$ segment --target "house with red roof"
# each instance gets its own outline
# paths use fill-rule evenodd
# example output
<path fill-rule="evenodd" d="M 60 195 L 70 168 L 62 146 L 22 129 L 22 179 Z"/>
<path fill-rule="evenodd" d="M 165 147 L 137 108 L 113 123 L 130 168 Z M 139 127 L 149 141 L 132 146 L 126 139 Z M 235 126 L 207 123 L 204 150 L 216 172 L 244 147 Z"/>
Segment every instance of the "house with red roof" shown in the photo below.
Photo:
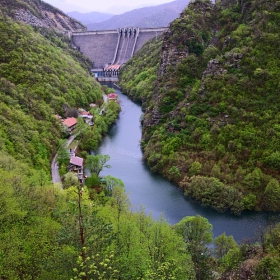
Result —
<path fill-rule="evenodd" d="M 93 117 L 93 116 L 90 112 L 84 111 L 79 115 L 82 115 L 80 116 L 84 118 L 88 118 L 92 119 Z"/>
<path fill-rule="evenodd" d="M 84 169 L 83 165 L 84 161 L 83 158 L 78 157 L 74 156 L 73 155 L 70 159 L 70 164 L 68 166 L 68 172 L 72 172 L 75 173 L 78 178 L 80 183 L 83 184 L 84 184 Z"/>
<path fill-rule="evenodd" d="M 68 118 L 62 121 L 62 124 L 68 127 L 70 132 L 71 135 L 73 131 L 74 131 L 77 124 L 77 122 L 76 118 L 72 117 L 70 118 Z"/>
<path fill-rule="evenodd" d="M 115 93 L 112 93 L 108 94 L 108 97 L 109 101 L 116 101 L 118 99 L 118 95 Z"/>

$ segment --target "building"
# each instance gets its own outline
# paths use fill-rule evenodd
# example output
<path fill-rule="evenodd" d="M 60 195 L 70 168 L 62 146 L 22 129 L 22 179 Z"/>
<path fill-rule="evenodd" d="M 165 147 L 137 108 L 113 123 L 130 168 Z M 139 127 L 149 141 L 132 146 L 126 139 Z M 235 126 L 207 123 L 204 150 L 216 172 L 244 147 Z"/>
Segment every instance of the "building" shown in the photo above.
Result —
<path fill-rule="evenodd" d="M 72 117 L 70 118 L 68 118 L 62 121 L 62 124 L 68 127 L 70 132 L 71 135 L 74 131 L 76 127 L 77 123 L 77 122 L 76 118 Z"/>
<path fill-rule="evenodd" d="M 92 119 L 93 117 L 93 116 L 90 112 L 84 111 L 79 115 L 85 119 L 88 118 L 88 119 Z"/>
<path fill-rule="evenodd" d="M 115 93 L 112 93 L 108 94 L 108 97 L 109 101 L 116 101 L 118 99 L 118 95 Z"/>
<path fill-rule="evenodd" d="M 74 156 L 73 155 L 70 159 L 70 163 L 68 167 L 68 172 L 72 172 L 76 174 L 78 178 L 80 183 L 83 184 L 84 184 L 84 171 L 83 162 L 83 158 L 78 157 Z"/>
<path fill-rule="evenodd" d="M 84 111 L 83 110 L 80 115 L 88 125 L 93 126 L 93 116 L 90 112 Z"/>

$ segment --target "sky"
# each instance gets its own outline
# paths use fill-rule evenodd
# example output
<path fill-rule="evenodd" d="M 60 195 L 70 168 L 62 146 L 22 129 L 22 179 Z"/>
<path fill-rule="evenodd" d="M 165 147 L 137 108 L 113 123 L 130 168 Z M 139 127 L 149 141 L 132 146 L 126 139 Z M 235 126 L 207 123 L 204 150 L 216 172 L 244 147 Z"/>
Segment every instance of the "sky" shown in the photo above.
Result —
<path fill-rule="evenodd" d="M 42 0 L 48 3 L 61 10 L 66 13 L 74 11 L 82 12 L 83 13 L 95 11 L 102 12 L 107 12 L 117 14 L 136 8 L 147 6 L 158 5 L 165 3 L 171 2 L 174 0 L 77 0 Z"/>

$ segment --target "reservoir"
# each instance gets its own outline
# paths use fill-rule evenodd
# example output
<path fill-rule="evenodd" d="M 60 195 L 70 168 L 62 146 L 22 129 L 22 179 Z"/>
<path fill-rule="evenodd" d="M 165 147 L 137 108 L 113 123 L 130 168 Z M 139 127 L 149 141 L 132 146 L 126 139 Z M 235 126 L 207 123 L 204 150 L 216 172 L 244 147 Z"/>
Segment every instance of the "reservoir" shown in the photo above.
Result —
<path fill-rule="evenodd" d="M 208 219 L 213 226 L 213 232 L 215 237 L 225 232 L 228 235 L 233 235 L 236 241 L 252 238 L 260 229 L 265 227 L 274 222 L 279 220 L 279 214 L 272 214 L 261 212 L 246 212 L 239 216 L 235 216 L 229 213 L 219 213 L 209 208 L 203 207 L 194 201 L 184 196 L 182 191 L 174 184 L 170 182 L 158 174 L 152 173 L 146 165 L 142 158 L 142 152 L 140 147 L 141 131 L 140 117 L 142 113 L 141 106 L 133 102 L 119 90 L 116 89 L 122 109 L 118 120 L 111 128 L 108 134 L 104 139 L 98 151 L 101 154 L 108 154 L 111 158 L 109 162 L 112 168 L 103 170 L 101 175 L 111 175 L 120 179 L 124 182 L 126 191 L 130 199 L 133 211 L 137 211 L 140 207 L 144 207 L 147 214 L 151 214 L 157 220 L 162 214 L 170 224 L 174 224 L 180 221 L 183 217 L 187 216 L 200 215 Z"/>

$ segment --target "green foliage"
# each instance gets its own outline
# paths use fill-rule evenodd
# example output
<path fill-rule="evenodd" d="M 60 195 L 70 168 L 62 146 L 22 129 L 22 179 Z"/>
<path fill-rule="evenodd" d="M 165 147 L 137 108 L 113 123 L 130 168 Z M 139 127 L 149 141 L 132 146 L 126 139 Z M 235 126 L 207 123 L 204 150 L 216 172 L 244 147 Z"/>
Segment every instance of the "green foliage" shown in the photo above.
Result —
<path fill-rule="evenodd" d="M 259 263 L 256 270 L 256 280 L 277 279 L 280 279 L 279 262 L 279 258 L 277 261 L 275 258 L 268 256 L 266 257 L 264 257 Z"/>
<path fill-rule="evenodd" d="M 278 152 L 274 152 L 267 157 L 264 161 L 264 163 L 270 167 L 277 169 L 279 169 L 280 167 L 280 152 L 276 151 Z"/>
<path fill-rule="evenodd" d="M 190 165 L 189 171 L 189 175 L 192 176 L 197 175 L 200 171 L 202 166 L 201 163 L 200 163 L 196 161 L 194 162 Z"/>
<path fill-rule="evenodd" d="M 241 194 L 237 190 L 230 186 L 223 184 L 219 179 L 212 177 L 194 176 L 190 179 L 190 183 L 185 188 L 185 195 L 190 195 L 200 202 L 206 206 L 211 206 L 210 205 L 218 211 L 223 212 L 229 209 L 236 214 L 240 214 L 243 211 L 244 207 Z"/>
<path fill-rule="evenodd" d="M 72 172 L 69 172 L 65 174 L 63 178 L 63 184 L 64 188 L 68 188 L 72 186 L 77 186 L 79 183 L 78 177 Z"/>
<path fill-rule="evenodd" d="M 177 178 L 179 178 L 181 175 L 180 171 L 176 166 L 172 166 L 169 171 L 169 173 L 170 173 L 172 177 Z"/>
<path fill-rule="evenodd" d="M 174 226 L 177 233 L 183 237 L 186 244 L 187 251 L 191 254 L 192 260 L 194 262 L 196 275 L 196 279 L 212 279 L 211 274 L 211 269 L 208 262 L 210 257 L 209 252 L 206 245 L 212 243 L 212 226 L 207 219 L 198 215 L 196 216 L 183 218 L 179 223 Z"/>
<path fill-rule="evenodd" d="M 237 248 L 237 245 L 233 237 L 231 236 L 226 236 L 225 233 L 224 233 L 216 238 L 215 237 L 214 243 L 215 247 L 214 252 L 218 259 L 222 259 L 226 256 L 229 251 L 234 249 Z"/>
<path fill-rule="evenodd" d="M 53 115 L 57 113 L 63 115 L 64 107 L 83 106 L 96 101 L 102 97 L 101 87 L 95 82 L 85 69 L 87 66 L 81 64 L 81 56 L 75 51 L 69 47 L 67 38 L 51 30 L 35 30 L 31 27 L 20 23 L 16 23 L 7 17 L 0 15 L 0 30 L 2 39 L 0 43 L 0 74 L 1 78 L 0 103 L 1 120 L 0 133 L 0 149 L 7 152 L 17 158 L 31 164 L 37 168 L 49 169 L 49 162 L 62 131 L 62 127 Z M 22 3 L 14 0 L 11 5 Z M 33 5 L 33 1 L 27 1 Z M 69 134 L 64 130 L 65 135 Z"/>
<path fill-rule="evenodd" d="M 226 186 L 220 189 L 223 194 L 212 197 L 206 204 L 218 209 L 220 197 L 226 197 L 230 192 L 231 200 L 237 197 L 238 204 L 229 208 L 235 208 L 234 212 L 240 213 L 243 209 L 258 210 L 267 209 L 264 199 L 265 188 L 271 178 L 280 181 L 280 156 L 279 107 L 279 85 L 278 78 L 280 71 L 279 64 L 280 58 L 278 48 L 280 43 L 279 14 L 278 2 L 249 0 L 245 3 L 238 1 L 217 1 L 215 5 L 209 1 L 192 1 L 177 20 L 171 23 L 169 31 L 163 35 L 161 54 L 158 47 L 160 42 L 150 42 L 122 70 L 121 87 L 130 95 L 138 99 L 140 94 L 144 109 L 142 143 L 144 157 L 153 171 L 161 173 L 168 178 L 177 182 L 178 178 L 170 176 L 170 169 L 175 165 L 180 171 L 182 180 L 187 176 L 198 174 L 208 177 L 213 176 L 217 178 Z M 196 161 L 201 164 L 201 170 L 197 173 L 190 172 L 190 165 Z M 152 68 L 157 76 L 152 83 L 148 83 L 149 72 Z M 275 209 L 280 210 L 280 205 L 275 205 Z M 222 209 L 228 208 L 222 205 Z"/>
<path fill-rule="evenodd" d="M 97 174 L 93 173 L 88 177 L 86 178 L 85 183 L 88 188 L 97 187 L 98 187 L 100 183 L 100 179 Z"/>
<path fill-rule="evenodd" d="M 124 187 L 124 185 L 123 181 L 117 178 L 110 175 L 108 175 L 102 178 L 106 181 L 105 182 L 106 194 L 109 196 L 111 196 L 114 188 L 117 186 L 122 187 Z"/>
<path fill-rule="evenodd" d="M 97 149 L 102 139 L 102 136 L 107 133 L 110 126 L 115 122 L 118 117 L 121 108 L 118 102 L 110 102 L 107 104 L 103 104 L 101 109 L 99 109 L 103 111 L 103 114 L 100 114 L 101 111 L 97 110 L 91 110 L 94 116 L 94 124 L 93 128 L 89 127 L 83 123 L 78 131 L 82 132 L 81 135 L 81 141 L 79 142 L 79 146 L 82 150 L 90 152 Z M 109 90 L 106 87 L 105 90 Z"/>
<path fill-rule="evenodd" d="M 97 155 L 91 155 L 87 156 L 85 163 L 85 167 L 89 170 L 89 172 L 96 174 L 98 176 L 100 172 L 101 172 L 103 168 L 110 168 L 111 166 L 106 163 L 110 160 L 110 156 L 108 155 L 103 155 L 99 154 Z"/>
<path fill-rule="evenodd" d="M 156 80 L 156 74 L 158 63 L 160 59 L 160 51 L 162 42 L 162 38 L 155 38 L 145 43 L 143 47 L 134 55 L 133 60 L 131 60 L 121 69 L 120 82 L 123 91 L 130 97 L 134 100 L 138 101 L 142 101 L 144 106 L 147 99 L 151 97 L 152 93 Z"/>
<path fill-rule="evenodd" d="M 263 202 L 265 206 L 265 209 L 276 212 L 279 208 L 280 198 L 280 187 L 279 182 L 275 179 L 271 179 L 267 185 L 265 189 L 264 194 Z"/>
<path fill-rule="evenodd" d="M 244 181 L 248 187 L 248 188 L 255 189 L 260 189 L 258 188 L 262 187 L 263 175 L 262 171 L 258 168 L 255 168 L 252 173 L 249 173 L 244 179 Z"/>

